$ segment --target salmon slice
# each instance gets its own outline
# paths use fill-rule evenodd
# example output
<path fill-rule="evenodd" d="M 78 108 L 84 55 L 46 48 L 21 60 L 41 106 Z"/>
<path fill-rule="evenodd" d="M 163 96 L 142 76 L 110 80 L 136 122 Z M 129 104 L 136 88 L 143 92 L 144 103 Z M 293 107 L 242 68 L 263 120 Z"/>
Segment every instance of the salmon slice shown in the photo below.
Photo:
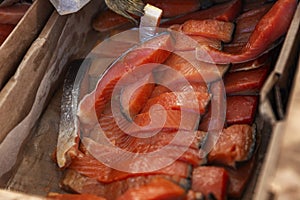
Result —
<path fill-rule="evenodd" d="M 253 0 L 249 1 L 245 1 L 243 4 L 243 6 L 242 11 L 245 12 L 259 8 L 263 7 L 266 4 L 270 3 L 272 1 L 264 0 Z"/>
<path fill-rule="evenodd" d="M 1 45 L 13 30 L 15 26 L 14 25 L 6 24 L 0 24 L 0 43 Z"/>
<path fill-rule="evenodd" d="M 234 0 L 232 1 L 214 6 L 208 9 L 198 11 L 173 19 L 170 20 L 163 23 L 162 24 L 163 27 L 167 27 L 174 24 L 181 24 L 188 20 L 194 19 L 195 20 L 215 19 L 227 21 L 232 21 L 237 17 L 241 10 L 241 0 Z"/>
<path fill-rule="evenodd" d="M 158 104 L 162 106 L 167 110 L 181 110 L 198 113 L 199 114 L 204 114 L 206 110 L 206 107 L 210 100 L 210 95 L 207 93 L 203 93 L 195 92 L 189 91 L 191 92 L 172 92 L 164 93 L 156 97 L 149 99 L 142 111 L 142 113 L 149 112 L 150 109 L 153 105 Z"/>
<path fill-rule="evenodd" d="M 171 89 L 176 92 L 185 92 L 192 91 L 202 93 L 208 93 L 208 88 L 207 84 L 204 83 L 192 82 L 188 84 L 187 84 L 183 82 L 179 82 L 179 83 L 174 84 L 170 89 L 166 87 L 161 85 L 157 85 L 154 89 L 152 93 L 150 98 L 153 98 L 158 96 L 164 93 L 172 92 L 171 91 Z"/>
<path fill-rule="evenodd" d="M 247 124 L 251 125 L 253 123 L 258 103 L 258 96 L 230 96 L 228 97 L 227 98 L 227 104 L 226 121 L 227 125 L 236 124 Z"/>
<path fill-rule="evenodd" d="M 217 20 L 208 19 L 206 20 L 189 20 L 185 22 L 182 26 L 182 30 L 184 34 L 190 35 L 194 35 L 217 39 L 227 43 L 231 41 L 232 40 L 232 36 L 234 29 L 234 24 L 230 22 L 225 22 Z"/>
<path fill-rule="evenodd" d="M 186 51 L 195 50 L 195 48 L 199 45 L 205 45 L 221 50 L 222 48 L 222 44 L 221 40 L 216 39 L 197 35 L 186 35 L 183 33 L 179 32 L 177 33 L 178 32 L 172 34 L 176 36 L 175 37 L 176 43 L 174 48 L 175 48 L 176 51 Z"/>
<path fill-rule="evenodd" d="M 128 136 L 124 142 L 121 147 L 115 146 L 116 148 L 120 148 L 128 152 L 133 156 L 143 156 L 142 154 L 152 153 L 156 153 L 160 152 L 160 158 L 162 158 L 170 160 L 175 161 L 175 160 L 183 162 L 187 164 L 196 166 L 206 163 L 206 159 L 202 157 L 199 153 L 199 149 L 194 147 L 199 147 L 204 140 L 206 133 L 201 138 L 198 136 L 194 136 L 196 138 L 192 138 L 193 136 L 196 133 L 185 131 L 181 131 L 180 133 L 176 133 L 160 132 L 154 136 L 145 138 L 137 138 Z M 104 149 L 101 145 L 94 142 L 90 142 L 88 143 L 94 147 L 93 151 L 105 150 L 109 153 L 109 150 Z M 181 134 L 180 136 L 176 137 L 176 134 Z M 131 163 L 134 163 L 133 159 Z"/>
<path fill-rule="evenodd" d="M 236 20 L 236 27 L 235 34 L 243 33 L 248 32 L 253 32 L 255 28 L 255 27 L 262 17 L 272 8 L 273 4 L 267 4 L 263 6 L 256 9 L 251 10 L 240 15 Z"/>
<path fill-rule="evenodd" d="M 255 163 L 255 157 L 253 157 L 250 161 L 236 169 L 228 168 L 226 169 L 228 173 L 229 177 L 228 194 L 230 197 L 237 198 L 241 198 L 244 191 L 251 176 L 252 175 Z"/>
<path fill-rule="evenodd" d="M 220 40 L 212 38 L 205 37 L 197 35 L 186 35 L 186 34 L 182 32 L 182 29 L 183 25 L 175 24 L 176 25 L 172 25 L 168 28 L 172 34 L 176 42 L 174 47 L 175 51 L 186 51 L 195 50 L 195 48 L 199 45 L 207 45 L 220 50 L 222 49 L 222 43 Z"/>
<path fill-rule="evenodd" d="M 185 79 L 190 82 L 204 82 L 209 83 L 221 79 L 223 75 L 228 69 L 229 65 L 216 65 L 197 61 L 195 58 L 195 51 L 186 51 L 182 52 L 176 52 L 172 54 L 164 64 L 172 69 L 164 69 L 160 71 L 159 67 L 154 73 L 155 78 L 157 82 L 165 86 L 172 86 L 178 83 L 183 81 L 185 77 Z"/>
<path fill-rule="evenodd" d="M 189 187 L 186 179 L 179 178 L 178 176 L 153 175 L 141 176 L 131 177 L 126 179 L 105 184 L 101 183 L 94 179 L 89 178 L 80 174 L 73 170 L 66 170 L 66 174 L 61 183 L 63 188 L 68 191 L 83 194 L 92 194 L 104 197 L 109 200 L 114 200 L 128 190 L 128 189 L 142 186 L 150 182 L 154 179 L 160 177 L 174 182 L 179 184 L 184 187 Z"/>
<path fill-rule="evenodd" d="M 111 183 L 117 181 L 123 180 L 130 177 L 145 175 L 168 175 L 173 176 L 173 175 L 185 178 L 189 175 L 189 165 L 183 162 L 177 161 L 161 169 L 155 171 L 147 172 L 131 173 L 117 170 L 109 167 L 103 164 L 99 161 L 93 157 L 89 155 L 80 153 L 77 157 L 73 159 L 69 169 L 72 169 L 85 176 L 96 179 L 102 183 Z M 95 150 L 100 152 L 105 149 L 98 148 Z M 109 157 L 114 155 L 109 155 L 109 151 L 107 154 Z"/>
<path fill-rule="evenodd" d="M 150 118 L 149 113 L 145 113 L 137 115 L 135 119 L 136 125 L 142 126 L 138 128 L 129 125 L 133 122 L 128 122 L 125 126 L 123 122 L 118 124 L 115 117 L 111 114 L 102 115 L 99 121 L 102 131 L 103 131 L 108 142 L 120 148 L 134 152 L 143 152 L 142 149 L 145 149 L 145 153 L 151 150 L 151 148 L 155 150 L 163 146 L 168 145 L 172 140 L 172 145 L 180 146 L 184 147 L 188 147 L 193 140 L 197 138 L 197 142 L 190 147 L 198 150 L 200 142 L 200 137 L 202 141 L 204 134 L 201 132 L 196 132 L 189 130 L 184 129 L 191 129 L 192 125 L 191 121 L 195 118 L 189 118 L 189 125 L 185 124 L 184 115 L 190 113 L 184 113 L 182 117 L 182 123 L 181 118 L 177 119 L 179 121 L 170 122 L 174 116 L 180 117 L 181 111 L 171 111 L 166 113 L 166 115 L 170 115 L 170 119 L 167 118 L 166 122 L 162 124 L 162 126 L 156 125 L 158 126 L 153 125 L 149 127 L 145 126 L 150 123 Z M 92 138 L 96 141 L 102 142 L 103 140 L 102 136 L 100 139 L 97 132 L 96 135 L 91 134 L 87 135 L 83 135 L 83 137 L 88 137 Z M 178 135 L 178 130 L 180 130 L 181 136 L 180 140 L 173 140 L 177 133 Z M 160 109 L 156 112 L 152 112 L 153 116 L 158 116 L 154 114 L 160 113 L 165 114 Z M 197 120 L 194 125 L 197 126 Z M 136 148 L 139 151 L 135 151 Z M 196 120 L 196 114 L 195 117 Z"/>
<path fill-rule="evenodd" d="M 180 121 L 175 121 L 173 127 L 167 122 L 164 128 L 158 127 L 151 127 L 146 130 L 142 127 L 138 127 L 142 130 L 137 130 L 133 128 L 128 128 L 123 132 L 118 124 L 114 121 L 116 119 L 112 116 L 107 115 L 100 118 L 100 124 L 103 128 L 104 133 L 107 138 L 107 142 L 109 142 L 114 146 L 129 152 L 143 154 L 141 153 L 146 153 L 158 151 L 164 148 L 166 154 L 160 156 L 168 157 L 169 159 L 182 161 L 194 165 L 204 164 L 206 160 L 199 156 L 199 148 L 207 133 L 202 132 L 198 132 L 182 130 L 178 131 L 180 125 Z M 94 136 L 90 135 L 87 137 L 93 138 L 100 143 L 103 143 L 104 139 L 98 135 Z M 93 149 L 100 148 L 98 149 L 103 149 L 101 145 L 100 146 L 94 143 L 92 144 L 97 145 Z M 181 123 L 184 128 L 186 128 L 186 124 Z M 141 120 L 138 118 L 137 120 L 141 124 Z M 138 117 L 141 117 L 139 114 Z M 129 134 L 124 133 L 126 132 Z"/>
<path fill-rule="evenodd" d="M 140 72 L 134 74 L 129 76 L 122 80 L 123 81 L 127 82 L 126 78 L 127 80 L 128 78 L 128 82 L 131 81 L 135 81 L 134 82 L 124 87 L 123 86 L 122 82 L 121 82 L 119 90 L 120 90 L 120 103 L 116 102 L 116 103 L 117 104 L 113 106 L 118 106 L 121 108 L 121 112 L 129 119 L 133 119 L 142 109 L 145 105 L 148 99 L 154 90 L 155 84 L 151 68 L 147 67 L 147 69 L 145 70 L 140 70 Z"/>
<path fill-rule="evenodd" d="M 269 63 L 263 66 L 256 69 L 251 69 L 253 70 L 235 72 L 227 73 L 224 78 L 224 82 L 226 90 L 227 95 L 238 94 L 258 94 L 263 85 L 268 75 L 270 67 Z"/>
<path fill-rule="evenodd" d="M 109 141 L 120 148 L 129 146 L 129 144 L 132 145 L 131 142 L 134 142 L 134 137 L 136 136 L 141 137 L 145 137 L 149 138 L 153 133 L 157 133 L 161 131 L 172 132 L 180 130 L 181 131 L 192 131 L 197 130 L 198 125 L 200 116 L 198 114 L 177 110 L 157 110 L 155 109 L 149 112 L 139 114 L 134 118 L 134 123 L 123 118 L 119 119 L 112 114 L 106 114 L 101 116 L 99 120 L 100 125 L 102 130 Z M 95 138 L 99 137 L 97 131 Z M 90 134 L 85 136 L 91 136 Z M 134 136 L 132 138 L 128 136 Z"/>
<path fill-rule="evenodd" d="M 164 1 L 158 0 L 146 0 L 145 2 L 147 5 L 147 3 L 159 8 L 163 10 L 163 17 L 174 17 L 185 14 L 193 12 L 199 9 L 200 9 L 200 2 L 197 0 L 186 0 L 183 5 L 181 0 L 162 0 Z"/>
<path fill-rule="evenodd" d="M 127 133 L 142 135 L 144 132 L 146 136 L 147 133 L 155 131 L 174 131 L 179 130 L 192 131 L 197 130 L 198 125 L 200 116 L 198 114 L 184 111 L 176 110 L 153 109 L 151 111 L 137 115 L 134 121 L 139 127 L 136 128 L 135 126 L 129 127 Z"/>
<path fill-rule="evenodd" d="M 29 8 L 31 4 L 24 3 L 20 4 L 18 3 L 10 6 L 0 7 L 0 22 L 3 24 L 7 24 L 16 25 L 21 19 L 25 14 Z"/>
<path fill-rule="evenodd" d="M 217 142 L 210 153 L 208 155 L 208 162 L 211 163 L 221 164 L 233 167 L 235 167 L 237 162 L 241 162 L 246 161 L 250 159 L 254 151 L 255 143 L 255 134 L 252 128 L 248 125 L 240 124 L 242 125 L 233 125 L 223 130 L 219 137 Z"/>
<path fill-rule="evenodd" d="M 266 53 L 268 54 L 264 54 L 258 58 L 254 60 L 243 63 L 237 64 L 233 64 L 230 68 L 229 72 L 234 72 L 245 71 L 259 68 L 265 65 L 270 59 L 273 56 L 272 53 Z"/>
<path fill-rule="evenodd" d="M 110 99 L 115 86 L 118 82 L 125 74 L 129 74 L 138 67 L 148 63 L 163 63 L 167 58 L 169 56 L 172 44 L 171 43 L 171 39 L 169 34 L 163 34 L 151 40 L 147 41 L 135 49 L 126 54 L 124 58 L 115 64 L 108 70 L 106 72 L 102 78 L 98 83 L 95 93 L 95 107 L 90 105 L 90 109 L 83 112 L 92 112 L 95 108 L 98 117 L 100 116 L 105 106 Z"/>
<path fill-rule="evenodd" d="M 173 145 L 179 147 L 192 148 L 190 149 L 198 150 L 202 143 L 205 139 L 207 133 L 206 132 L 196 131 L 182 131 L 183 135 L 183 137 L 179 138 L 175 138 L 178 133 L 177 131 L 169 132 L 165 132 L 163 131 L 158 133 L 153 136 L 146 138 L 137 138 L 135 139 L 137 147 L 138 145 L 143 146 L 147 145 L 146 149 L 148 149 L 146 151 L 150 152 L 154 150 L 156 150 L 167 145 Z"/>
<path fill-rule="evenodd" d="M 232 2 L 231 0 L 231 5 L 226 8 L 223 13 L 215 17 L 216 20 L 225 21 L 227 22 L 234 21 L 234 19 L 238 16 L 242 9 L 242 1 L 240 0 L 233 0 Z"/>
<path fill-rule="evenodd" d="M 224 47 L 223 51 L 234 54 L 237 53 L 241 52 L 249 40 L 253 31 L 254 31 L 256 26 L 262 17 L 269 11 L 272 6 L 272 4 L 268 4 L 264 6 L 254 10 L 249 11 L 245 13 L 238 17 L 236 23 L 236 27 L 233 39 L 231 43 L 227 44 L 224 45 Z"/>
<path fill-rule="evenodd" d="M 161 85 L 157 85 L 157 87 L 156 85 L 150 97 L 151 98 L 157 97 L 158 96 L 164 93 L 171 92 L 171 91 L 170 89 L 166 87 Z"/>
<path fill-rule="evenodd" d="M 139 199 L 150 200 L 171 200 L 176 199 L 180 200 L 180 199 L 184 200 L 185 198 L 185 190 L 178 185 L 172 182 L 162 178 L 158 178 L 153 180 L 149 183 L 143 186 L 137 188 L 133 188 L 128 190 L 121 196 L 116 199 L 119 200 L 135 200 Z"/>
<path fill-rule="evenodd" d="M 224 168 L 211 166 L 201 166 L 193 169 L 192 178 L 192 190 L 196 192 L 200 192 L 205 196 L 208 198 L 214 196 L 212 197 L 215 197 L 210 199 L 215 199 L 222 200 L 226 199 L 226 194 L 228 183 L 228 174 L 226 170 Z"/>
<path fill-rule="evenodd" d="M 92 53 L 99 57 L 110 58 L 115 58 L 115 59 L 122 55 L 123 53 L 127 51 L 135 45 L 135 43 L 131 43 L 126 41 L 117 41 L 110 39 L 106 39 L 96 46 L 92 51 Z"/>
<path fill-rule="evenodd" d="M 162 159 L 164 157 L 172 158 L 179 161 L 185 162 L 194 166 L 197 166 L 201 164 L 205 164 L 206 160 L 199 155 L 199 149 L 204 141 L 206 137 L 206 133 L 198 131 L 197 132 L 185 131 L 180 132 L 182 133 L 174 132 L 160 132 L 155 135 L 151 137 L 145 138 L 138 138 L 130 145 L 130 150 L 135 149 L 135 152 L 147 153 L 157 151 L 165 147 L 170 153 L 165 155 L 161 155 Z M 177 156 L 180 155 L 180 157 Z"/>
<path fill-rule="evenodd" d="M 278 0 L 274 5 L 262 18 L 256 26 L 247 43 L 244 47 L 239 53 L 233 54 L 219 51 L 208 46 L 202 46 L 201 48 L 197 48 L 197 58 L 201 61 L 220 64 L 233 63 L 239 63 L 248 61 L 257 58 L 261 54 L 271 48 L 273 43 L 287 32 L 293 16 L 297 6 L 297 2 L 293 0 Z"/>
<path fill-rule="evenodd" d="M 105 200 L 105 198 L 90 194 L 62 194 L 54 193 L 50 193 L 49 195 L 48 193 L 47 199 L 62 200 Z"/>
<path fill-rule="evenodd" d="M 251 125 L 253 123 L 256 111 L 257 110 L 258 98 L 257 96 L 228 96 L 226 102 L 227 100 L 226 117 L 226 123 L 227 125 L 236 124 L 247 124 Z M 223 124 L 221 124 L 221 121 L 218 121 L 216 116 L 212 117 L 211 105 L 210 107 L 209 105 L 208 111 L 202 118 L 200 123 L 199 126 L 199 130 L 204 131 L 208 131 L 209 129 L 209 125 L 210 123 L 215 124 L 211 127 L 223 127 Z"/>
<path fill-rule="evenodd" d="M 108 31 L 125 26 L 127 27 L 129 27 L 134 25 L 130 22 L 130 20 L 114 12 L 109 9 L 106 10 L 101 12 L 93 21 L 92 25 L 95 30 L 100 32 L 104 32 Z M 137 18 L 139 18 L 136 16 L 131 16 Z"/>

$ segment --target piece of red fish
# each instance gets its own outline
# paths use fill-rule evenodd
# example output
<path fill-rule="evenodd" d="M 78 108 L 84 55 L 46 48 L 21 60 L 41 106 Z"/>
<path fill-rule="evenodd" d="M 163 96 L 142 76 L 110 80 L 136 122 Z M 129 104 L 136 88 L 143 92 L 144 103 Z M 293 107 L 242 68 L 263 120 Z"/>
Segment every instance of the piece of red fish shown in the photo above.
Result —
<path fill-rule="evenodd" d="M 192 178 L 192 190 L 196 192 L 201 192 L 204 196 L 208 196 L 212 194 L 215 198 L 212 199 L 215 199 L 222 200 L 226 199 L 226 192 L 228 184 L 228 174 L 226 170 L 224 168 L 211 166 L 200 166 L 193 169 Z"/>
<path fill-rule="evenodd" d="M 222 50 L 228 53 L 239 53 L 244 47 L 247 43 L 253 31 L 254 31 L 257 24 L 264 15 L 269 11 L 273 4 L 267 4 L 259 8 L 246 12 L 239 16 L 236 20 L 236 26 L 232 42 L 227 44 L 224 44 L 224 49 Z"/>
<path fill-rule="evenodd" d="M 153 105 L 157 104 L 161 105 L 167 110 L 183 110 L 191 112 L 195 112 L 199 114 L 204 114 L 206 110 L 206 107 L 210 100 L 210 95 L 207 93 L 202 93 L 191 91 L 189 92 L 172 92 L 164 93 L 156 97 L 149 99 L 142 111 L 143 112 L 148 112 Z"/>
<path fill-rule="evenodd" d="M 243 165 L 236 169 L 228 168 L 226 169 L 228 173 L 229 177 L 228 194 L 230 197 L 239 198 L 241 197 L 253 172 L 253 170 L 255 163 L 255 155 L 252 159 Z"/>
<path fill-rule="evenodd" d="M 130 189 L 120 196 L 117 200 L 141 200 L 139 199 L 148 200 L 184 200 L 185 198 L 185 190 L 178 185 L 168 180 L 161 178 L 156 178 L 158 179 L 154 179 L 149 183 L 143 186 L 135 188 Z"/>
<path fill-rule="evenodd" d="M 233 167 L 235 168 L 236 162 L 240 162 L 249 160 L 253 154 L 255 142 L 255 134 L 253 131 L 251 126 L 243 124 L 238 125 L 233 125 L 225 129 L 221 132 L 217 141 L 211 152 L 209 152 L 208 157 L 208 162 L 210 163 L 221 164 Z"/>
<path fill-rule="evenodd" d="M 208 46 L 203 46 L 197 49 L 197 59 L 207 62 L 220 64 L 245 62 L 257 58 L 261 54 L 270 48 L 273 43 L 287 32 L 293 16 L 297 6 L 297 1 L 293 0 L 278 0 L 269 11 L 264 15 L 255 28 L 249 39 L 247 43 L 240 52 L 233 54 L 220 51 L 212 48 Z"/>
<path fill-rule="evenodd" d="M 140 176 L 130 177 L 126 179 L 109 183 L 101 183 L 95 179 L 89 178 L 80 174 L 73 170 L 67 170 L 63 179 L 61 183 L 63 188 L 68 191 L 75 193 L 84 194 L 93 194 L 99 196 L 104 197 L 108 200 L 114 200 L 128 190 L 128 189 L 142 186 L 150 182 L 154 179 L 159 178 L 163 178 L 174 182 L 179 184 L 184 187 L 188 187 L 188 180 L 184 179 L 177 176 L 155 175 Z"/>
<path fill-rule="evenodd" d="M 228 96 L 227 99 L 227 104 L 226 121 L 227 125 L 236 124 L 247 124 L 251 125 L 253 123 L 256 111 L 257 111 L 258 100 L 258 96 Z"/>
<path fill-rule="evenodd" d="M 226 90 L 227 95 L 238 94 L 258 94 L 264 83 L 268 75 L 269 70 L 270 68 L 270 64 L 268 63 L 261 67 L 254 69 L 245 71 L 233 72 L 227 73 L 224 78 L 224 82 Z"/>
<path fill-rule="evenodd" d="M 126 54 L 124 58 L 120 61 L 115 64 L 105 73 L 103 77 L 98 83 L 95 93 L 95 107 L 97 116 L 100 116 L 106 104 L 110 99 L 114 88 L 117 83 L 125 74 L 129 74 L 133 71 L 138 67 L 148 63 L 162 63 L 166 60 L 170 53 L 172 46 L 171 38 L 169 34 L 164 34 L 159 36 L 144 43 L 135 49 Z M 84 112 L 93 112 L 88 110 Z M 90 109 L 94 109 L 93 105 Z"/>
<path fill-rule="evenodd" d="M 24 3 L 20 4 L 18 3 L 10 6 L 0 7 L 0 23 L 5 24 L 7 24 L 16 25 L 21 19 L 25 14 L 29 8 L 30 6 L 30 4 Z"/>
<path fill-rule="evenodd" d="M 199 0 L 185 0 L 183 4 L 181 0 L 145 0 L 145 3 L 147 3 L 159 8 L 163 10 L 163 12 L 162 16 L 165 17 L 174 17 L 185 14 L 193 12 L 199 9 L 201 5 Z"/>
<path fill-rule="evenodd" d="M 208 9 L 202 10 L 197 11 L 174 19 L 172 19 L 163 23 L 162 24 L 163 27 L 167 27 L 174 24 L 181 24 L 188 20 L 192 20 L 191 19 L 195 20 L 216 19 L 223 21 L 232 21 L 237 17 L 241 10 L 242 4 L 241 0 L 234 0 L 229 2 L 228 2 L 214 6 Z"/>
<path fill-rule="evenodd" d="M 69 169 L 72 169 L 85 176 L 96 179 L 102 183 L 109 183 L 125 179 L 131 177 L 145 175 L 155 175 L 159 174 L 164 175 L 173 175 L 178 176 L 184 178 L 188 177 L 189 171 L 189 165 L 183 162 L 177 161 L 161 169 L 154 171 L 150 172 L 146 172 L 132 173 L 121 171 L 111 168 L 105 165 L 90 155 L 81 153 L 77 157 L 73 159 L 71 165 L 70 163 Z M 108 154 L 108 156 L 114 156 L 109 154 Z M 101 151 L 100 147 L 98 150 Z"/>
<path fill-rule="evenodd" d="M 167 60 L 167 61 L 163 64 L 171 68 L 162 72 L 158 69 L 154 74 L 159 83 L 163 84 L 165 86 L 176 84 L 185 80 L 192 82 L 204 82 L 209 83 L 218 80 L 222 79 L 223 74 L 227 71 L 229 65 L 216 65 L 197 61 L 195 57 L 195 51 L 182 51 L 178 52 L 174 52 Z M 160 73 L 161 77 L 158 77 L 157 73 Z"/>
<path fill-rule="evenodd" d="M 188 83 L 182 82 L 178 82 L 178 83 L 170 88 L 161 85 L 157 85 L 154 89 L 152 93 L 150 98 L 153 98 L 158 96 L 164 93 L 171 92 L 171 90 L 174 92 L 185 92 L 192 91 L 202 93 L 208 93 L 208 88 L 207 84 L 199 82 L 192 82 Z"/>
<path fill-rule="evenodd" d="M 1 45 L 13 30 L 15 26 L 14 25 L 6 24 L 0 24 L 0 45 Z"/>
<path fill-rule="evenodd" d="M 204 37 L 211 38 L 223 41 L 224 42 L 230 42 L 232 38 L 232 36 L 234 29 L 234 24 L 230 22 L 219 21 L 219 20 L 208 19 L 206 20 L 189 20 L 185 22 L 182 26 L 182 30 L 184 34 L 191 35 L 202 36 Z"/>
<path fill-rule="evenodd" d="M 130 21 L 130 20 L 108 9 L 104 11 L 103 11 L 93 20 L 93 24 L 92 24 L 94 29 L 100 32 L 103 32 L 112 30 L 116 28 L 119 28 L 123 26 L 133 26 L 133 25 Z M 138 17 L 136 16 L 131 16 L 136 18 Z"/>

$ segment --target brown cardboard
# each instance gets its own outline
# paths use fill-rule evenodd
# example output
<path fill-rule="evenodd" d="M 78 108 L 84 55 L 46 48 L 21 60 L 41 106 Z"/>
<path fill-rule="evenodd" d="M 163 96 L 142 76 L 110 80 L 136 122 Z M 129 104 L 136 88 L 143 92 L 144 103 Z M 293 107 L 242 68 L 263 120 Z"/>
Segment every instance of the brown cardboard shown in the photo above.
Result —
<path fill-rule="evenodd" d="M 39 84 L 45 73 L 52 55 L 48 53 L 55 51 L 55 46 L 64 26 L 66 21 L 66 17 L 60 17 L 58 14 L 54 13 L 53 14 L 40 35 L 31 46 L 26 55 L 20 64 L 16 72 L 0 92 L 0 112 L 7 114 L 0 116 L 1 131 L 0 136 L 0 143 L 2 142 L 8 133 L 10 131 L 28 114 L 32 106 Z"/>
<path fill-rule="evenodd" d="M 0 109 L 3 109 L 2 113 L 14 113 L 9 117 L 0 119 L 3 120 L 0 124 L 4 124 L 3 130 L 10 131 L 6 134 L 2 134 L 2 142 L 0 145 L 0 152 L 7 152 L 0 157 L 0 177 L 4 176 L 13 169 L 14 165 L 18 163 L 21 150 L 24 142 L 28 136 L 48 102 L 49 97 L 51 97 L 60 82 L 67 63 L 74 58 L 81 57 L 89 52 L 92 46 L 96 41 L 96 32 L 93 31 L 90 25 L 91 20 L 97 10 L 93 8 L 100 6 L 103 1 L 93 1 L 78 13 L 66 16 L 59 16 L 55 11 L 46 25 L 43 31 L 30 48 L 24 58 L 18 69 L 18 71 L 1 92 L 0 97 Z M 29 96 L 20 97 L 19 94 L 25 94 Z M 88 37 L 89 42 L 85 41 Z"/>
<path fill-rule="evenodd" d="M 36 0 L 31 6 L 27 12 L 17 25 L 12 32 L 5 41 L 0 47 L 0 90 L 4 86 L 7 80 L 12 76 L 26 52 L 32 43 L 36 38 L 44 26 L 51 14 L 53 10 L 52 6 L 48 0 Z"/>

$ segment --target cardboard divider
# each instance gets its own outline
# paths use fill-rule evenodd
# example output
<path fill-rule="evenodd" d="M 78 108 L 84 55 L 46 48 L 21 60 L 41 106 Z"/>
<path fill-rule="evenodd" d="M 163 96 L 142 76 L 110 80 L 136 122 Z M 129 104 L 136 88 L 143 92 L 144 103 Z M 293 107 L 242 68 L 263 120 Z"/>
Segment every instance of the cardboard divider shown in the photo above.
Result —
<path fill-rule="evenodd" d="M 49 100 L 63 79 L 63 75 L 66 70 L 66 64 L 73 59 L 83 57 L 87 54 L 96 42 L 97 34 L 90 25 L 91 20 L 97 11 L 96 7 L 100 7 L 102 1 L 94 0 L 78 13 L 65 16 L 59 16 L 55 11 L 38 38 L 37 38 L 28 51 L 14 76 L 0 93 L 0 107 L 2 113 L 9 114 L 0 118 L 0 124 L 5 124 L 5 131 L 1 132 L 1 137 L 0 152 L 5 152 L 0 158 L 0 181 L 3 185 L 12 176 L 15 166 L 19 163 L 22 153 L 22 149 L 29 136 L 32 129 L 35 125 L 44 109 L 48 104 Z"/>
<path fill-rule="evenodd" d="M 54 8 L 48 0 L 36 0 L 30 7 L 26 13 L 0 47 L 0 91 L 5 84 L 14 73 L 16 70 L 23 57 L 32 43 L 37 37 L 40 32 L 44 27 L 52 12 Z"/>

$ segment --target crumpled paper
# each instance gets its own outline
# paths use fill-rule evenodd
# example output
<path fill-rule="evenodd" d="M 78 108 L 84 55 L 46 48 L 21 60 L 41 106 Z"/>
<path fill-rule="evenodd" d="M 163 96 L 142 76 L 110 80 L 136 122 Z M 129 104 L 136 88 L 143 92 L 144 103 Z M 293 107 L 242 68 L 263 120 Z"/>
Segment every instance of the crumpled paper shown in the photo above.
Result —
<path fill-rule="evenodd" d="M 62 15 L 70 14 L 78 11 L 87 4 L 91 0 L 50 0 L 50 1 L 53 5 L 59 14 Z"/>

